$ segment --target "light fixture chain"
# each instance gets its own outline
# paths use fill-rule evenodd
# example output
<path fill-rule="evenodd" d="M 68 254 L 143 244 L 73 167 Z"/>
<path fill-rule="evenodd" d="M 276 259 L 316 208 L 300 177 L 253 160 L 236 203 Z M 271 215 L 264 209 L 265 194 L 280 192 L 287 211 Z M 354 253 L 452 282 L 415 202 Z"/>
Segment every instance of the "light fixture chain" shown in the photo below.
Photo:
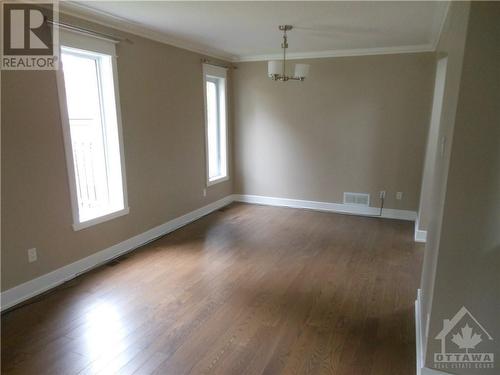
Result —
<path fill-rule="evenodd" d="M 288 48 L 287 41 L 286 29 L 285 27 L 283 38 L 283 42 L 282 46 L 283 50 L 283 57 L 282 72 L 282 76 L 285 81 L 286 73 L 286 52 L 287 46 Z"/>
<path fill-rule="evenodd" d="M 291 25 L 280 25 L 278 30 L 283 31 L 283 41 L 281 45 L 283 52 L 283 59 L 281 63 L 281 75 L 279 72 L 279 61 L 270 61 L 268 64 L 268 74 L 271 79 L 284 82 L 291 80 L 302 81 L 306 78 L 309 70 L 309 64 L 295 64 L 295 73 L 289 76 L 286 73 L 287 62 L 286 61 L 288 44 L 287 35 L 287 31 L 292 30 L 293 26 Z"/>

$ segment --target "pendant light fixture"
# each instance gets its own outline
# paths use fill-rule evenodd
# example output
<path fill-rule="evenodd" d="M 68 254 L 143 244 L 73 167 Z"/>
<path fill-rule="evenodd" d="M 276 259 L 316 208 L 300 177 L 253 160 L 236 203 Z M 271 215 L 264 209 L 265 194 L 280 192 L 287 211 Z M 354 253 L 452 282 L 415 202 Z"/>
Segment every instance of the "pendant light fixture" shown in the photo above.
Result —
<path fill-rule="evenodd" d="M 286 51 L 288 47 L 287 36 L 287 31 L 293 30 L 291 25 L 280 25 L 278 30 L 283 31 L 283 41 L 281 45 L 283 52 L 283 60 L 274 60 L 268 62 L 268 75 L 272 80 L 285 82 L 289 80 L 293 80 L 302 81 L 307 77 L 309 70 L 309 64 L 295 64 L 294 71 L 294 75 L 288 75 L 286 69 L 287 69 L 286 60 Z"/>

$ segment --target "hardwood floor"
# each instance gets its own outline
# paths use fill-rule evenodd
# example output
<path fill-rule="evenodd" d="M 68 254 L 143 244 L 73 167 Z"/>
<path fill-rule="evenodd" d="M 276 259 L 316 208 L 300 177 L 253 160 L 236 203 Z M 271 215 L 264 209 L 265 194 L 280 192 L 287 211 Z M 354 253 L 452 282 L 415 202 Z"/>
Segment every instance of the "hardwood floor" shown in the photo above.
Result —
<path fill-rule="evenodd" d="M 120 259 L 76 279 L 18 309 L 2 315 L 2 374 L 267 374 L 406 375 L 415 373 L 414 303 L 420 275 L 423 247 L 413 242 L 413 223 L 293 209 L 239 204 L 233 204 L 170 234 Z"/>

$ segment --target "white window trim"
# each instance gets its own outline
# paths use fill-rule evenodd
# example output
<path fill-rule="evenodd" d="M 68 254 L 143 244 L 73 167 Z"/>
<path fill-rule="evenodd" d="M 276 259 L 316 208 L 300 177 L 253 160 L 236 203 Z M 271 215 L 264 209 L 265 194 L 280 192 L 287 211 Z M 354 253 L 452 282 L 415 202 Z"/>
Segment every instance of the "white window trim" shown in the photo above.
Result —
<path fill-rule="evenodd" d="M 227 96 L 227 68 L 207 64 L 203 64 L 203 88 L 204 102 L 205 124 L 205 147 L 206 169 L 206 186 L 209 187 L 222 182 L 230 180 L 229 155 L 229 122 Z M 207 87 L 207 76 L 211 76 L 225 79 L 224 80 L 225 117 L 226 125 L 226 151 L 225 155 L 226 171 L 226 175 L 215 179 L 210 180 L 209 175 L 209 166 L 208 143 L 208 121 L 207 98 L 206 85 Z"/>
<path fill-rule="evenodd" d="M 60 46 L 71 47 L 108 55 L 111 55 L 116 112 L 117 128 L 121 166 L 123 198 L 124 208 L 96 218 L 81 222 L 79 216 L 78 196 L 76 186 L 73 155 L 65 88 L 64 74 L 61 64 L 56 71 L 56 77 L 60 108 L 60 113 L 63 130 L 64 145 L 70 192 L 73 222 L 73 231 L 77 231 L 129 214 L 127 184 L 123 143 L 121 112 L 116 59 L 115 42 L 100 39 L 88 36 L 75 32 L 60 30 Z"/>

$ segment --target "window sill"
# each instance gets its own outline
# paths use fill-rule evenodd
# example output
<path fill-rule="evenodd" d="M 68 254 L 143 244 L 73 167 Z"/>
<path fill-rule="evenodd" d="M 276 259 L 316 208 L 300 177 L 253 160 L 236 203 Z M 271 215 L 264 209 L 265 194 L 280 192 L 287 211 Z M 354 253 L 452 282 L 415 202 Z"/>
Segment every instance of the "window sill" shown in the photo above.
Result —
<path fill-rule="evenodd" d="M 129 213 L 129 207 L 124 208 L 124 209 L 107 214 L 93 219 L 82 222 L 74 223 L 73 225 L 73 229 L 74 231 L 78 231 L 98 224 L 126 215 Z"/>
<path fill-rule="evenodd" d="M 207 186 L 211 186 L 222 182 L 227 181 L 229 180 L 229 176 L 221 176 L 207 181 Z"/>

